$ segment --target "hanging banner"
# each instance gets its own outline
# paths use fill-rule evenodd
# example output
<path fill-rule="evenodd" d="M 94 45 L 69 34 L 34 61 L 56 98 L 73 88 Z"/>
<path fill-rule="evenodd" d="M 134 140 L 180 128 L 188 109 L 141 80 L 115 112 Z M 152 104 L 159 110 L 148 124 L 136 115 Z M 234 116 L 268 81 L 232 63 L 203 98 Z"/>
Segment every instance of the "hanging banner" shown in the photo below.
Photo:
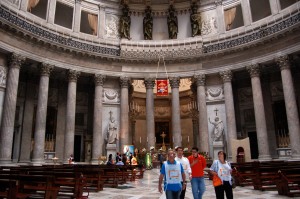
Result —
<path fill-rule="evenodd" d="M 157 80 L 156 84 L 157 86 L 157 96 L 168 96 L 168 80 L 166 79 L 162 80 Z"/>

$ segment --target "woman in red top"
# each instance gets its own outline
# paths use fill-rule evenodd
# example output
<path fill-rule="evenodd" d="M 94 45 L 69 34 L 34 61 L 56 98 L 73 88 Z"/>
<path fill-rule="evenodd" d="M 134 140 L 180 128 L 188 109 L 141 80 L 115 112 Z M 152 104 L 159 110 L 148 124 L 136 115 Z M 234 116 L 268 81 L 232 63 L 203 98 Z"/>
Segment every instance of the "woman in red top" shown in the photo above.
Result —
<path fill-rule="evenodd" d="M 192 172 L 191 177 L 190 175 L 191 181 L 192 191 L 194 199 L 202 199 L 202 197 L 205 191 L 204 172 L 204 170 L 206 166 L 206 161 L 204 157 L 202 155 L 198 154 L 198 149 L 197 147 L 193 147 L 192 150 L 192 155 L 188 157 L 188 161 L 189 160 Z"/>

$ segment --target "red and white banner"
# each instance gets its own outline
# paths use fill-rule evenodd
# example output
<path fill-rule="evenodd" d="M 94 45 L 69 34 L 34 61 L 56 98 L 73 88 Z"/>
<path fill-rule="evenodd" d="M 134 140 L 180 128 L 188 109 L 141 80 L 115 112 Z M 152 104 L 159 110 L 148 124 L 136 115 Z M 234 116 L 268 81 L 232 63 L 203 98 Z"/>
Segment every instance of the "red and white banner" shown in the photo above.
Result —
<path fill-rule="evenodd" d="M 157 92 L 157 96 L 168 96 L 168 80 L 166 79 L 162 80 L 156 80 L 157 82 L 156 81 Z"/>

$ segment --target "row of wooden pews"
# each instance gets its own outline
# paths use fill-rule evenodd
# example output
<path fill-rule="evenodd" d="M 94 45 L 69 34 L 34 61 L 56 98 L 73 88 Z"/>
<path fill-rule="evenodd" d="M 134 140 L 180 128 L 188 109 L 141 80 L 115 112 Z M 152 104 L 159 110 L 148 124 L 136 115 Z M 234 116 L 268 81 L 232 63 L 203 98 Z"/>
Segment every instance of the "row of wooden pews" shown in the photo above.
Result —
<path fill-rule="evenodd" d="M 233 170 L 233 176 L 235 180 L 237 186 L 253 186 L 255 190 L 259 190 L 263 191 L 268 190 L 277 190 L 279 195 L 284 195 L 292 197 L 300 194 L 300 162 L 296 161 L 269 161 L 265 162 L 256 162 L 238 163 L 232 164 Z"/>
<path fill-rule="evenodd" d="M 36 166 L 0 167 L 0 198 L 43 198 L 47 199 L 62 198 L 87 198 L 90 191 L 102 191 L 104 186 L 116 187 L 120 184 L 126 183 L 128 180 L 132 181 L 143 176 L 143 169 L 136 166 L 122 166 L 90 165 L 83 165 L 79 164 L 77 165 L 54 165 Z"/>

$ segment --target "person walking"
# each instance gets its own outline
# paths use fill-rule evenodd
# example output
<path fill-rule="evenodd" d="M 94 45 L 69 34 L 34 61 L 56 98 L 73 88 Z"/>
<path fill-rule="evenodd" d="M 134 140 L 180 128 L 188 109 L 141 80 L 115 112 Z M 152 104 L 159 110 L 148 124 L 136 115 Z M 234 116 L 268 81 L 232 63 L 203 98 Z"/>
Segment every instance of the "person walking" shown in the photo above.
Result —
<path fill-rule="evenodd" d="M 192 176 L 191 181 L 192 191 L 194 199 L 202 199 L 202 197 L 205 191 L 204 172 L 204 170 L 206 166 L 206 161 L 204 157 L 202 155 L 198 154 L 198 149 L 197 147 L 193 147 L 192 150 L 192 155 L 188 157 L 189 162 L 191 167 L 192 172 Z"/>
<path fill-rule="evenodd" d="M 186 178 L 182 180 L 182 184 L 185 184 L 185 188 L 183 189 L 182 190 L 180 195 L 180 199 L 184 199 L 185 197 L 185 195 L 187 183 L 192 176 L 191 177 L 192 172 L 191 174 L 191 169 L 189 161 L 186 157 L 183 156 L 183 148 L 179 146 L 179 147 L 176 148 L 177 155 L 175 159 L 177 161 L 181 163 L 183 167 Z"/>
<path fill-rule="evenodd" d="M 186 184 L 181 185 L 182 179 L 186 179 L 185 174 L 183 168 L 180 162 L 176 161 L 175 158 L 175 154 L 173 150 L 169 150 L 168 153 L 168 160 L 164 162 L 161 169 L 159 179 L 158 190 L 161 194 L 163 191 L 162 186 L 162 182 L 164 178 L 164 188 L 166 196 L 167 199 L 179 199 L 181 190 L 185 188 Z"/>
<path fill-rule="evenodd" d="M 219 151 L 218 154 L 218 160 L 214 160 L 214 161 L 210 168 L 210 172 L 212 175 L 216 175 L 222 180 L 222 184 L 219 186 L 213 187 L 215 188 L 216 198 L 219 199 L 224 199 L 224 191 L 226 194 L 226 198 L 229 199 L 233 199 L 232 181 L 232 177 L 231 175 L 232 169 L 230 163 L 226 161 L 226 153 L 222 151 Z"/>

